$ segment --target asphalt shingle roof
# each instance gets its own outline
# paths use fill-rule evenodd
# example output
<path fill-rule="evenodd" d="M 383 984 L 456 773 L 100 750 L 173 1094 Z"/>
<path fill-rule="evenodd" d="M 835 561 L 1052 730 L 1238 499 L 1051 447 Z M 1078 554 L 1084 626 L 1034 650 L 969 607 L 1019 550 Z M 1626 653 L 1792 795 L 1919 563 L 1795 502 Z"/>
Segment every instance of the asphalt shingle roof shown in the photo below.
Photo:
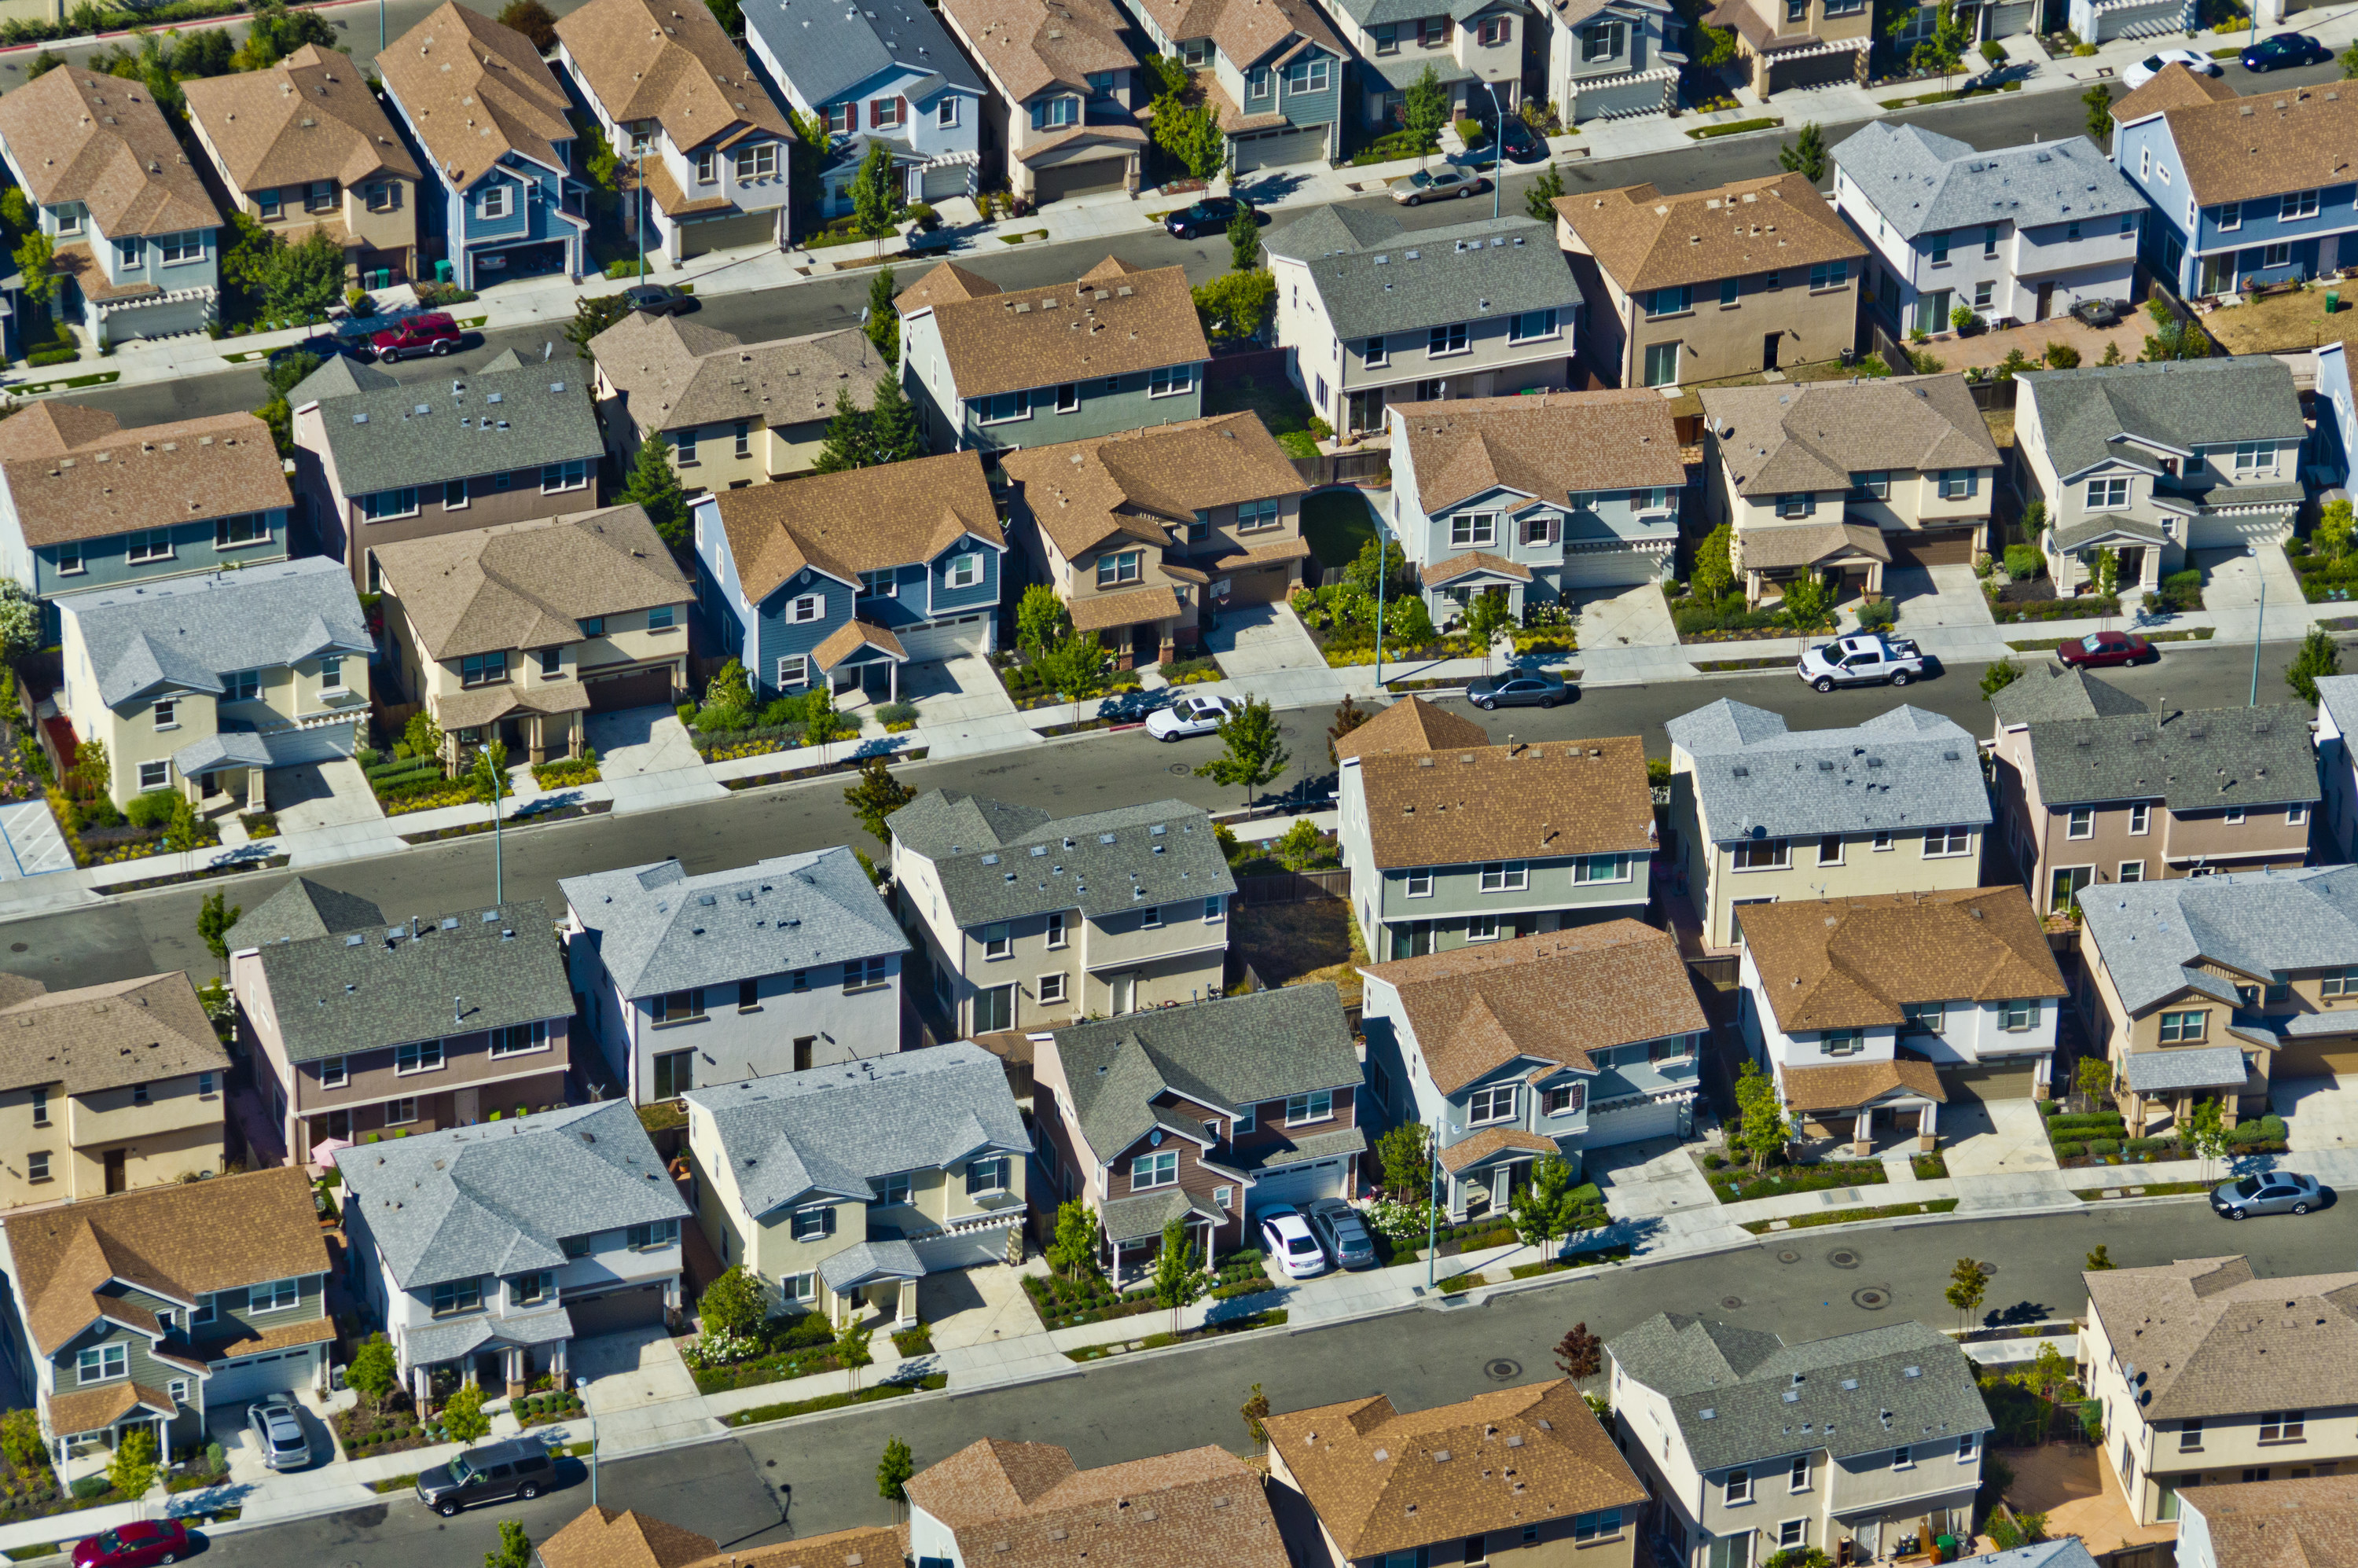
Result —
<path fill-rule="evenodd" d="M 499 368 L 497 361 L 481 370 L 454 373 L 460 393 L 439 380 L 344 391 L 352 373 L 322 370 L 289 395 L 294 406 L 318 400 L 325 436 L 344 495 L 353 496 L 569 460 L 599 461 L 604 447 L 590 396 L 590 373 L 576 361 L 557 361 L 527 367 Z"/>
<path fill-rule="evenodd" d="M 2089 887 L 2080 896 L 2086 933 L 2127 1011 L 2133 1015 L 2190 985 L 2229 1002 L 2235 999 L 2231 985 L 2193 967 L 2203 958 L 2255 977 L 2350 963 L 2358 951 L 2358 867 L 2343 865 Z"/>
<path fill-rule="evenodd" d="M 370 654 L 373 646 L 349 574 L 340 562 L 317 557 L 68 596 L 57 600 L 61 614 L 76 622 L 99 682 L 101 700 L 114 708 L 164 686 L 214 695 L 224 690 L 222 674 L 280 666 L 322 654 Z"/>
<path fill-rule="evenodd" d="M 2092 1306 L 2116 1356 L 2145 1374 L 2141 1414 L 2147 1422 L 2219 1418 L 2289 1408 L 2320 1409 L 2358 1402 L 2358 1273 L 2343 1272 L 2258 1278 L 2246 1257 L 2180 1260 L 2162 1266 L 2082 1273 Z"/>
<path fill-rule="evenodd" d="M 1428 329 L 1433 325 L 1555 308 L 1568 309 L 1578 302 L 1578 287 L 1550 228 L 1527 217 L 1509 215 L 1360 242 L 1348 251 L 1335 243 L 1350 234 L 1350 225 L 1324 222 L 1301 241 L 1288 241 L 1294 224 L 1271 237 L 1270 247 L 1281 254 L 1301 254 L 1338 336 L 1347 340 Z"/>
<path fill-rule="evenodd" d="M 1833 147 L 1834 164 L 1856 184 L 1886 222 L 1910 240 L 1926 232 L 2003 222 L 2028 228 L 2139 213 L 2147 205 L 2142 196 L 2086 136 L 1981 152 L 1967 144 L 1911 124 L 1874 121 Z"/>
<path fill-rule="evenodd" d="M 1968 733 L 1948 719 L 1905 704 L 1855 728 L 1790 732 L 1782 716 L 1725 698 L 1669 721 L 1666 730 L 1693 760 L 1693 783 L 1714 840 L 1928 828 L 1936 826 L 1986 827 L 1993 819 L 1975 745 Z"/>
<path fill-rule="evenodd" d="M 1739 494 L 1750 497 L 1801 492 L 1849 489 L 1852 472 L 1997 467 L 2000 455 L 1961 374 L 1702 390 L 1704 421 L 1714 436 L 1719 457 Z"/>
<path fill-rule="evenodd" d="M 335 890 L 305 877 L 297 876 L 256 907 L 243 913 L 230 929 L 232 948 L 259 947 L 265 945 L 342 933 L 387 924 L 379 905 L 368 900 Z"/>
<path fill-rule="evenodd" d="M 802 99 L 815 104 L 827 104 L 895 65 L 939 78 L 945 83 L 981 94 L 981 81 L 938 20 L 921 0 L 860 0 L 854 5 L 839 0 L 756 0 L 744 10 L 745 26 L 767 43 Z M 905 94 L 914 101 L 921 95 L 914 89 Z"/>
<path fill-rule="evenodd" d="M 899 842 L 933 860 L 954 922 L 963 927 L 1076 907 L 1087 917 L 1098 918 L 1162 903 L 1233 894 L 1237 887 L 1206 812 L 1178 800 L 1157 801 L 1063 818 L 952 791 L 936 790 L 921 796 L 887 820 Z"/>
<path fill-rule="evenodd" d="M 2085 671 L 2051 665 L 2035 665 L 1989 699 L 1999 727 L 2025 726 L 2045 720 L 2122 716 L 2147 711 L 2146 703 Z"/>
<path fill-rule="evenodd" d="M 2138 1095 L 2159 1095 L 2191 1089 L 2241 1086 L 2249 1075 L 2240 1047 L 2230 1045 L 2135 1052 L 2127 1056 L 2124 1074 L 2129 1088 Z"/>
<path fill-rule="evenodd" d="M 2152 440 L 2176 451 L 2249 440 L 2300 441 L 2307 433 L 2289 369 L 2278 361 L 2261 355 L 2025 373 L 2017 378 L 2034 405 L 2050 462 L 2064 483 L 2108 460 L 2151 474 L 2161 473 L 2160 458 L 2138 442 Z"/>
<path fill-rule="evenodd" d="M 2046 719 L 2027 725 L 2039 799 L 2045 806 L 2158 797 L 2174 812 L 2313 803 L 2320 798 L 2306 708 L 2295 703 L 2247 708 L 2175 710 L 2158 715 L 2144 710 L 2093 717 Z"/>

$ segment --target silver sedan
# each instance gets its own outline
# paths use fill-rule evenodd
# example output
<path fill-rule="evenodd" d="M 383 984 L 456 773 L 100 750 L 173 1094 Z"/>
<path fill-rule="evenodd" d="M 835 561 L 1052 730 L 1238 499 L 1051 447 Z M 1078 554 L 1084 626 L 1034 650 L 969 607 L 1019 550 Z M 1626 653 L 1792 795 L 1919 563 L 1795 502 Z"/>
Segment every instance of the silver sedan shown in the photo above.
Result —
<path fill-rule="evenodd" d="M 2210 1196 L 2213 1211 L 2232 1220 L 2241 1220 L 2248 1215 L 2284 1213 L 2302 1215 L 2324 1205 L 2323 1189 L 2316 1177 L 2286 1171 L 2260 1173 L 2218 1186 Z"/>

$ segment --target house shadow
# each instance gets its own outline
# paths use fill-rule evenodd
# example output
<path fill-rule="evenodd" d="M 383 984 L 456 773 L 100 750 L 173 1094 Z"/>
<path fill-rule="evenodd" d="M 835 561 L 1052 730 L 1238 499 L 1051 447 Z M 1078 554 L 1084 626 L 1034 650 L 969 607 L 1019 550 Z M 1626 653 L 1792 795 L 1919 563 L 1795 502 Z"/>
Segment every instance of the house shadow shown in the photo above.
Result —
<path fill-rule="evenodd" d="M 519 822 L 583 804 L 585 796 L 579 789 L 570 789 L 539 795 L 519 806 L 511 816 L 510 820 Z"/>

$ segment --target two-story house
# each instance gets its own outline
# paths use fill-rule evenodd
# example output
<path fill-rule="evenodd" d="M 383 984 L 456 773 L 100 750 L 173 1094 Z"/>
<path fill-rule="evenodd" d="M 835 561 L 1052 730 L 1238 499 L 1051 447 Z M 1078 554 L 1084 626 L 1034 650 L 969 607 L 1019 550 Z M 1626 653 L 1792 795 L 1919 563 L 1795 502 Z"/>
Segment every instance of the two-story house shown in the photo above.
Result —
<path fill-rule="evenodd" d="M 238 947 L 232 954 L 229 980 L 239 1007 L 239 1030 L 271 1128 L 298 1157 L 330 1142 L 373 1144 L 564 1104 L 574 1001 L 547 908 L 536 900 Z"/>
<path fill-rule="evenodd" d="M 55 317 L 84 330 L 93 346 L 200 331 L 218 319 L 218 232 L 222 220 L 195 168 L 144 83 L 69 67 L 43 73 L 0 104 L 0 161 L 35 206 L 39 229 L 54 244 Z"/>
<path fill-rule="evenodd" d="M 1767 1069 L 1802 1137 L 1850 1141 L 1862 1158 L 1873 1150 L 1879 1113 L 1893 1126 L 1907 1119 L 1921 1151 L 1936 1148 L 1939 1107 L 1949 1100 L 2043 1099 L 2049 1097 L 2061 1000 L 2068 993 L 2039 923 L 2019 886 L 1882 894 L 1752 906 L 1743 915 L 1738 1017 L 1748 1052 Z"/>
<path fill-rule="evenodd" d="M 2160 709 L 2086 672 L 2041 665 L 1994 696 L 1993 784 L 1999 806 L 2001 841 L 2043 912 L 2067 911 L 2091 886 L 2303 865 L 2313 811 L 2320 798 L 2304 707 L 2293 703 L 2245 708 Z"/>
<path fill-rule="evenodd" d="M 2058 592 L 2092 592 L 2098 551 L 2115 553 L 2118 591 L 2126 597 L 2184 568 L 2188 551 L 2280 545 L 2306 497 L 2298 465 L 2307 429 L 2289 369 L 2284 362 L 2261 355 L 2025 373 L 2019 380 L 2013 478 L 2018 495 L 2046 504 L 2049 524 L 2039 541 Z"/>
<path fill-rule="evenodd" d="M 1616 589 L 1655 580 L 1671 570 L 1686 473 L 1669 404 L 1652 391 L 1631 389 L 1389 406 L 1392 471 L 1390 530 L 1421 579 L 1429 610 L 1437 625 L 1459 612 L 1476 591 L 1504 591 L 1519 621 L 1528 606 L 1578 599 L 1585 589 Z"/>
<path fill-rule="evenodd" d="M 0 569 L 44 602 L 44 638 L 53 642 L 59 634 L 56 596 L 285 560 L 291 550 L 288 531 L 293 497 L 267 426 L 250 413 L 218 415 L 124 430 L 111 412 L 69 403 L 33 403 L 0 427 Z"/>
<path fill-rule="evenodd" d="M 235 1420 L 244 1402 L 273 1391 L 323 1390 L 338 1330 L 324 1308 L 330 1261 L 308 1176 L 297 1168 L 223 1175 L 13 1215 L 0 1236 L 0 1260 L 16 1311 L 0 1316 L 0 1342 L 22 1394 L 35 1401 L 53 1465 L 92 1444 L 112 1448 L 135 1431 L 153 1433 L 158 1455 L 205 1442 L 211 1414 Z"/>
<path fill-rule="evenodd" d="M 404 384 L 384 371 L 338 357 L 306 379 L 292 394 L 296 479 L 324 554 L 341 562 L 361 591 L 383 591 L 375 550 L 383 545 L 582 512 L 593 506 L 603 443 L 586 376 L 565 362 L 525 367 L 511 349 L 476 371 Z"/>
<path fill-rule="evenodd" d="M 419 199 L 422 244 L 449 260 L 456 283 L 471 289 L 503 277 L 554 271 L 578 277 L 588 269 L 586 184 L 571 176 L 571 149 L 577 135 L 568 94 L 529 38 L 478 11 L 449 0 L 375 58 L 387 102 L 426 157 Z"/>
<path fill-rule="evenodd" d="M 1701 1044 L 1709 1026 L 1671 935 L 1629 919 L 1362 967 L 1369 1118 L 1419 1121 L 1431 1130 L 1437 1147 L 1444 1206 L 1455 1221 L 1477 1212 L 1501 1216 L 1541 1157 L 1560 1156 L 1577 1170 L 1586 1150 L 1689 1132 Z"/>
<path fill-rule="evenodd" d="M 981 103 L 982 132 L 979 146 L 984 179 L 1005 179 L 1011 193 L 1038 206 L 1073 195 L 1114 190 L 1138 191 L 1147 137 L 1135 114 L 1143 104 L 1136 57 L 1125 38 L 1130 24 L 1110 0 L 945 0 L 939 14 L 990 88 Z"/>
<path fill-rule="evenodd" d="M 1962 375 L 1932 375 L 1703 390 L 1706 511 L 1711 523 L 1731 525 L 1730 558 L 1751 603 L 1801 576 L 1840 575 L 1842 591 L 1882 592 L 1884 567 L 1970 566 L 1988 546 L 2000 454 Z"/>
<path fill-rule="evenodd" d="M 1952 1339 L 1915 1320 L 1789 1346 L 1779 1335 L 1663 1312 L 1606 1342 L 1614 1422 L 1656 1508 L 1657 1561 L 1682 1568 L 1753 1568 L 1790 1549 L 1872 1563 L 1914 1549 L 1901 1542 L 1971 1530 L 1985 1444 L 1994 1425 L 1976 1385 L 1974 1365 Z"/>
<path fill-rule="evenodd" d="M 498 738 L 515 757 L 536 762 L 582 753 L 589 714 L 676 703 L 687 688 L 687 625 L 695 591 L 640 506 L 630 504 L 568 517 L 508 524 L 383 546 L 376 552 L 390 663 L 410 699 L 422 704 L 455 747 Z"/>
<path fill-rule="evenodd" d="M 1063 816 L 955 791 L 930 790 L 887 819 L 897 914 L 916 945 L 919 973 L 911 988 L 913 1000 L 946 1020 L 951 1037 L 1025 1028 L 1199 1000 L 1222 984 L 1228 929 L 1226 913 L 1236 884 L 1204 810 L 1172 799 Z"/>
<path fill-rule="evenodd" d="M 974 275 L 943 263 L 900 297 L 903 383 L 935 452 L 985 451 L 1098 437 L 1202 416 L 1202 373 L 1211 355 L 1184 271 L 1177 266 L 1137 270 L 1110 256 L 1073 283 L 1002 292 Z"/>
<path fill-rule="evenodd" d="M 1206 106 L 1214 112 L 1228 140 L 1227 168 L 1239 176 L 1264 168 L 1333 161 L 1343 153 L 1341 120 L 1349 49 L 1312 0 L 1127 0 L 1126 6 L 1157 53 L 1175 56 L 1191 70 Z"/>
<path fill-rule="evenodd" d="M 186 99 L 190 129 L 237 210 L 290 243 L 301 243 L 316 227 L 345 249 L 347 281 L 359 287 L 382 288 L 416 276 L 419 168 L 349 55 L 307 44 L 267 70 L 192 79 Z"/>
<path fill-rule="evenodd" d="M 1353 911 L 1367 951 L 1382 961 L 1643 914 L 1650 897 L 1650 862 L 1657 844 L 1642 743 L 1637 737 L 1594 738 L 1568 743 L 1492 743 L 1479 726 L 1410 695 L 1338 740 L 1338 847 L 1351 876 Z"/>
<path fill-rule="evenodd" d="M 1206 1562 L 1236 1568 L 1285 1568 L 1300 1562 L 1279 1531 L 1260 1472 L 1216 1444 L 1078 1471 L 1065 1448 L 985 1437 L 914 1476 L 908 1483 L 907 1552 L 913 1559 L 962 1568 L 1050 1568 L 1076 1561 L 1072 1539 L 1121 1541 L 1121 1554 L 1140 1562 Z"/>
<path fill-rule="evenodd" d="M 1805 177 L 1786 173 L 1668 197 L 1650 184 L 1555 199 L 1559 236 L 1586 306 L 1581 354 L 1612 385 L 1668 386 L 1837 359 L 1857 343 L 1859 287 L 1867 249 Z"/>
<path fill-rule="evenodd" d="M 2173 1488 L 2180 1523 L 2175 1551 L 2183 1568 L 2260 1568 L 2289 1537 L 2294 1548 L 2313 1556 L 2331 1550 L 2328 1541 L 2347 1538 L 2342 1533 L 2358 1521 L 2358 1476 L 2338 1474 L 2333 1465 L 2286 1465 L 2287 1478 L 2246 1481 L 2223 1471 L 2219 1479 Z M 2291 1471 L 2309 1471 L 2296 1479 Z"/>
<path fill-rule="evenodd" d="M 1300 532 L 1300 503 L 1308 487 L 1256 414 L 1244 412 L 1003 454 L 1008 518 L 1031 561 L 1033 579 L 1052 585 L 1067 606 L 1075 631 L 1095 634 L 1124 668 L 1148 666 L 1200 648 L 1205 610 L 1218 605 L 1281 601 L 1302 584 L 1309 549 Z"/>
<path fill-rule="evenodd" d="M 910 946 L 848 848 L 838 847 L 763 860 L 745 868 L 689 876 L 676 860 L 563 879 L 566 941 L 574 990 L 585 999 L 581 1016 L 613 1076 L 634 1104 L 676 1099 L 688 1089 L 895 1052 L 902 1043 L 902 962 Z"/>
<path fill-rule="evenodd" d="M 1682 862 L 1690 904 L 1705 948 L 1730 951 L 1739 940 L 1736 920 L 1744 905 L 1783 901 L 1979 887 L 1984 838 L 1994 818 L 1973 737 L 1949 719 L 1908 705 L 1858 726 L 1793 732 L 1779 714 L 1723 699 L 1670 720 L 1674 855 Z"/>
<path fill-rule="evenodd" d="M 879 1312 L 897 1325 L 915 1322 L 917 1282 L 926 1274 L 1022 1260 L 1031 1140 L 1000 1059 L 967 1040 L 928 1049 L 691 1089 L 685 1097 L 698 1224 L 724 1265 L 741 1266 L 767 1287 L 774 1313 L 823 1313 L 838 1326 Z"/>
<path fill-rule="evenodd" d="M 1866 0 L 1722 0 L 1701 19 L 1706 24 L 1736 34 L 1736 65 L 1747 86 L 1764 100 L 1778 92 L 1866 79 L 1877 38 L 1873 9 Z"/>
<path fill-rule="evenodd" d="M 351 755 L 369 704 L 369 656 L 374 645 L 350 581 L 333 561 L 308 557 L 145 587 L 121 587 L 67 596 L 56 601 L 62 626 L 62 680 L 56 701 L 79 740 L 103 742 L 108 763 L 107 791 L 118 806 L 151 790 L 180 789 L 200 807 L 226 806 L 225 795 L 261 810 L 268 770 Z"/>
<path fill-rule="evenodd" d="M 1336 988 L 1323 981 L 1068 1025 L 1034 1040 L 1033 1112 L 1041 1176 L 1030 1189 L 1043 1235 L 1049 1234 L 1060 1204 L 1078 1200 L 1095 1213 L 1107 1250 L 1100 1260 L 1117 1281 L 1132 1278 L 1147 1266 L 1168 1223 L 1180 1221 L 1195 1253 L 1208 1260 L 1249 1244 L 1254 1218 L 1268 1206 L 1356 1196 L 1358 1160 L 1368 1145 L 1357 1114 L 1361 1070 Z"/>
<path fill-rule="evenodd" d="M 691 1214 L 632 1106 L 610 1101 L 341 1150 L 334 1157 L 347 1194 L 343 1214 L 352 1290 L 386 1326 L 401 1377 L 421 1411 L 436 1401 L 436 1373 L 514 1398 L 541 1371 L 566 1384 L 572 1342 L 674 1323 L 682 1308 L 680 1226 Z"/>
<path fill-rule="evenodd" d="M 1458 1563 L 1511 1568 L 1574 1560 L 1590 1568 L 1627 1568 L 1636 1558 L 1648 1493 L 1571 1379 L 1559 1379 L 1485 1393 L 1448 1405 L 1403 1413 L 1385 1394 L 1268 1416 L 1271 1483 L 1314 1516 L 1317 1529 L 1303 1561 L 1318 1568 L 1379 1568 L 1401 1561 L 1438 1568 Z"/>
<path fill-rule="evenodd" d="M 2321 789 L 2321 860 L 2344 861 L 2358 860 L 2358 675 L 2318 677 L 2319 704 L 2315 722 L 2315 742 Z"/>
<path fill-rule="evenodd" d="M 889 1564 L 902 1553 L 902 1532 L 897 1525 L 861 1526 L 795 1538 L 792 1542 L 748 1551 L 723 1552 L 714 1539 L 633 1510 L 592 1504 L 539 1543 L 535 1554 L 541 1568 L 776 1568 L 776 1559 L 786 1555 L 812 1568 L 859 1568 L 865 1563 Z M 2061 1564 L 2058 1568 L 2087 1568 L 2081 1564 Z"/>
<path fill-rule="evenodd" d="M 1579 287 L 1544 225 L 1520 214 L 1419 230 L 1412 237 L 1390 212 L 1349 211 L 1329 206 L 1278 229 L 1264 241 L 1277 285 L 1276 338 L 1287 351 L 1287 373 L 1319 415 L 1343 434 L 1384 429 L 1387 402 L 1427 403 L 1562 388 L 1571 384 Z"/>
<path fill-rule="evenodd" d="M 1628 118 L 1676 109 L 1679 77 L 1689 58 L 1681 46 L 1686 35 L 1683 16 L 1663 0 L 1551 0 L 1539 8 L 1546 37 L 1545 93 L 1565 125 L 1602 116 Z"/>
<path fill-rule="evenodd" d="M 557 55 L 603 134 L 645 194 L 624 207 L 631 232 L 643 222 L 654 231 L 646 254 L 660 254 L 676 265 L 688 257 L 724 247 L 787 243 L 790 132 L 785 116 L 708 9 L 661 0 L 592 0 L 559 19 Z M 831 11 L 818 17 L 825 27 L 849 33 L 860 21 Z M 816 48 L 797 37 L 791 48 Z"/>
<path fill-rule="evenodd" d="M 621 471 L 630 472 L 642 442 L 659 438 L 688 497 L 809 472 L 824 447 L 826 428 L 843 393 L 863 412 L 872 406 L 878 382 L 897 373 L 860 329 L 851 328 L 749 344 L 728 333 L 672 315 L 632 311 L 591 341 L 597 400 L 608 443 Z"/>
<path fill-rule="evenodd" d="M 1325 8 L 1355 56 L 1351 125 L 1377 132 L 1398 129 L 1404 120 L 1405 92 L 1429 68 L 1449 92 L 1452 118 L 1492 119 L 1494 93 L 1498 110 L 1512 115 L 1519 111 L 1528 53 L 1537 52 L 1539 23 L 1531 5 L 1520 0 L 1466 0 L 1437 7 L 1427 0 L 1325 0 Z"/>
<path fill-rule="evenodd" d="M 918 0 L 881 0 L 849 9 L 824 0 L 783 0 L 745 12 L 745 44 L 799 113 L 825 124 L 828 137 L 819 155 L 817 210 L 826 218 L 852 211 L 851 181 L 872 147 L 882 146 L 891 159 L 900 198 L 911 203 L 972 195 L 978 189 L 987 94 L 982 82 L 931 9 Z"/>
<path fill-rule="evenodd" d="M 0 1208 L 71 1202 L 168 1182 L 215 1175 L 223 1168 L 224 1079 L 231 1063 L 183 970 L 47 993 L 36 981 L 12 977 L 0 1012 L 0 1127 L 5 1127 L 6 1154 L 0 1157 Z"/>
<path fill-rule="evenodd" d="M 1005 538 L 980 460 L 972 451 L 953 453 L 708 494 L 694 503 L 693 516 L 701 610 L 724 650 L 741 660 L 757 694 L 765 698 L 814 687 L 860 692 L 883 702 L 898 698 L 902 665 L 964 656 L 995 649 Z"/>
<path fill-rule="evenodd" d="M 2143 229 L 2142 260 L 2183 297 L 2233 295 L 2250 285 L 2316 278 L 2358 262 L 2358 182 L 2336 151 L 2358 128 L 2358 99 L 2329 83 L 2239 94 L 2223 80 L 2196 76 L 2180 68 L 2166 68 L 2153 81 L 2114 104 L 2114 163 L 2152 207 Z"/>
<path fill-rule="evenodd" d="M 1874 120 L 1833 148 L 1835 205 L 1876 253 L 1867 296 L 1896 330 L 1946 333 L 1958 306 L 1997 324 L 2044 321 L 2083 300 L 2129 300 L 2146 199 L 2085 135 L 1981 152 L 1966 143 L 1913 125 Z"/>

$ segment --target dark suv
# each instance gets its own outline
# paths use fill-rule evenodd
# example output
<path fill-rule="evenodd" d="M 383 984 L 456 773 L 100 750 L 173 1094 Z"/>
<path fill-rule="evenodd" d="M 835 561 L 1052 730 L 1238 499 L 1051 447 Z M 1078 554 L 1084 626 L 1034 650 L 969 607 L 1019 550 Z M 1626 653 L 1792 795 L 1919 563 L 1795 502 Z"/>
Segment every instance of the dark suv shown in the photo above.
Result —
<path fill-rule="evenodd" d="M 404 318 L 390 329 L 373 335 L 369 341 L 379 362 L 388 363 L 424 354 L 446 355 L 461 345 L 463 335 L 451 316 L 445 312 L 434 311 Z"/>
<path fill-rule="evenodd" d="M 445 1465 L 429 1468 L 418 1476 L 415 1488 L 421 1500 L 443 1517 L 456 1516 L 462 1508 L 481 1502 L 533 1498 L 555 1485 L 555 1467 L 546 1446 L 535 1437 L 524 1436 L 487 1444 L 460 1454 Z"/>

